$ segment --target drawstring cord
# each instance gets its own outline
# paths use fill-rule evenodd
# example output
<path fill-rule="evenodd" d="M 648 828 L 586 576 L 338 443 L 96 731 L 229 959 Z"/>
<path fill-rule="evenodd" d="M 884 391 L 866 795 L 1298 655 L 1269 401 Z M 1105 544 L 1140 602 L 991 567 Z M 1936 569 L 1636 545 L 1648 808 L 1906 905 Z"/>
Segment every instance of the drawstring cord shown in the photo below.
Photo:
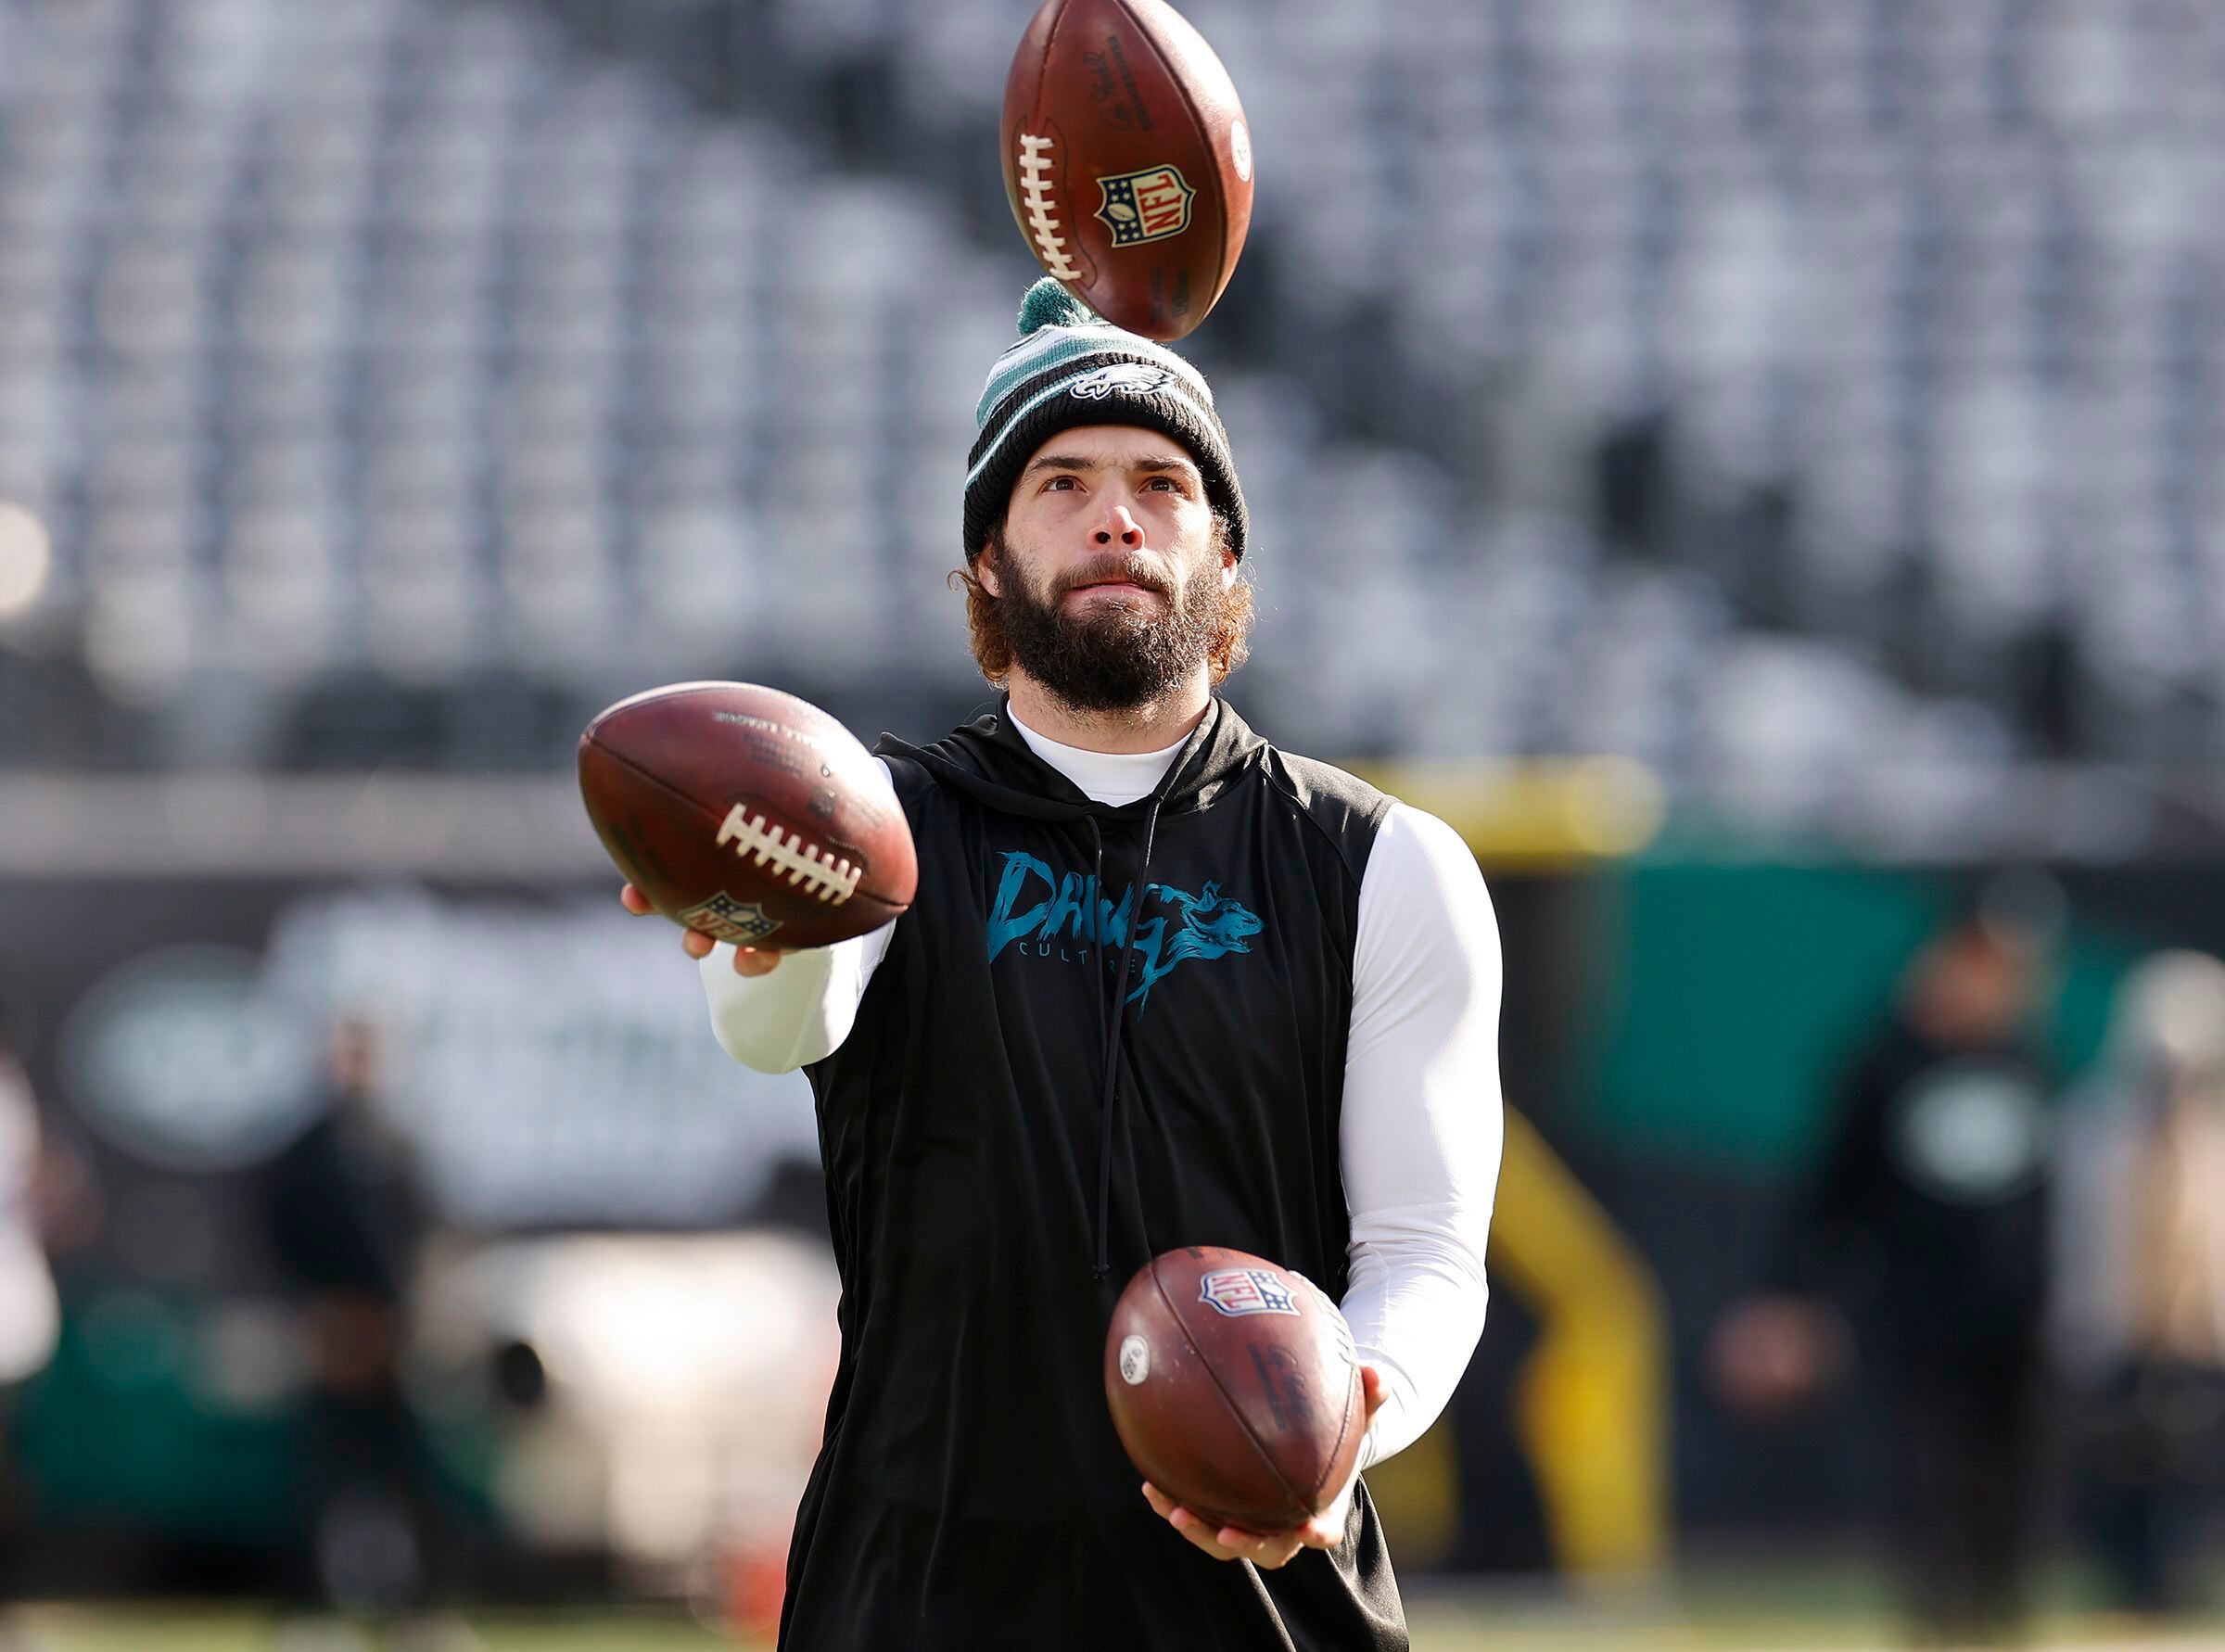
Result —
<path fill-rule="evenodd" d="M 1155 794 L 1145 820 L 1142 863 L 1133 887 L 1134 899 L 1120 947 L 1120 963 L 1111 1001 L 1110 1025 L 1106 1035 L 1103 1087 L 1101 1095 L 1093 1277 L 1100 1282 L 1109 1279 L 1109 1214 L 1114 1114 L 1117 1103 L 1125 1001 L 1133 958 L 1133 937 L 1145 897 L 1158 820 L 1164 795 Z M 1102 839 L 1092 819 L 1092 832 L 1097 834 L 1098 904 L 1091 916 L 1098 929 L 1099 957 L 1102 957 Z"/>
<path fill-rule="evenodd" d="M 1090 890 L 1089 924 L 1092 965 L 1101 979 L 1104 968 L 1104 847 L 1101 829 L 1094 816 L 1084 816 L 1091 834 L 1093 859 Z M 1104 998 L 1101 992 L 1095 996 L 1099 1023 L 1100 1055 L 1100 1073 L 1111 1058 L 1112 1046 Z"/>

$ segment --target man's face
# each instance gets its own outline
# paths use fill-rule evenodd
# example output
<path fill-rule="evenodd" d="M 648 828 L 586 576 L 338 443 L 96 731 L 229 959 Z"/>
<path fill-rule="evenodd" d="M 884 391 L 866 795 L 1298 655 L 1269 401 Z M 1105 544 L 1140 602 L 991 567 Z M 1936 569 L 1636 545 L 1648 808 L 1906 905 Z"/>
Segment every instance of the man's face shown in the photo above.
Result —
<path fill-rule="evenodd" d="M 2036 948 L 1994 939 L 1972 925 L 1938 943 L 1938 954 L 1926 988 L 1934 1008 L 1963 1038 L 1975 1043 L 1992 1043 L 2012 1036 L 2030 1010 L 2041 981 L 2044 959 Z"/>
<path fill-rule="evenodd" d="M 1218 548 L 1200 472 L 1183 446 L 1157 431 L 1104 425 L 1070 429 L 1051 437 L 1031 456 L 1015 486 L 1001 531 L 979 561 L 976 577 L 998 602 L 1016 665 L 1067 705 L 1081 711 L 1120 710 L 1144 705 L 1171 692 L 1204 662 L 1237 569 L 1234 553 Z"/>
<path fill-rule="evenodd" d="M 329 1055 L 331 1078 L 337 1088 L 351 1095 L 368 1095 L 378 1087 L 381 1075 L 377 1031 L 367 1022 L 350 1017 L 337 1022 L 330 1034 Z"/>

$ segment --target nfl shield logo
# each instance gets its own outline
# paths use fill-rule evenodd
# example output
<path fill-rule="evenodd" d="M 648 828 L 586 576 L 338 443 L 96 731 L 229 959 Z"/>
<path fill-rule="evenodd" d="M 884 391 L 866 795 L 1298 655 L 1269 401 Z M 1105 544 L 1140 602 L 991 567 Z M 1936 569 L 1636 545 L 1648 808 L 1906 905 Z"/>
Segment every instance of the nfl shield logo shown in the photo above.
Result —
<path fill-rule="evenodd" d="M 706 932 L 719 939 L 740 947 L 750 947 L 781 927 L 780 921 L 769 918 L 759 904 L 738 902 L 722 891 L 677 917 L 687 927 Z"/>
<path fill-rule="evenodd" d="M 1112 231 L 1115 247 L 1131 246 L 1176 235 L 1188 227 L 1190 220 L 1190 202 L 1195 193 L 1176 167 L 1161 166 L 1099 179 L 1102 200 L 1095 215 Z"/>
<path fill-rule="evenodd" d="M 1262 1313 L 1278 1313 L 1299 1316 L 1291 1292 L 1273 1272 L 1258 1269 L 1228 1269 L 1206 1274 L 1201 1277 L 1201 1300 L 1226 1316 L 1231 1317 Z"/>

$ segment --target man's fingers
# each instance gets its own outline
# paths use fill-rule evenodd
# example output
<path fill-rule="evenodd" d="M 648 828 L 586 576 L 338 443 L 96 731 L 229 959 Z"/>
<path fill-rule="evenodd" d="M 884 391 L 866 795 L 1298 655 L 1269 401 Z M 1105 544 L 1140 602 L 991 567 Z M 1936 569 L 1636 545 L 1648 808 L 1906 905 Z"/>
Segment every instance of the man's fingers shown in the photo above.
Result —
<path fill-rule="evenodd" d="M 1216 1559 L 1226 1561 L 1241 1557 L 1242 1550 L 1223 1541 L 1226 1531 L 1217 1533 L 1208 1522 L 1186 1508 L 1177 1507 L 1169 1522 L 1190 1542 Z"/>
<path fill-rule="evenodd" d="M 769 973 L 778 966 L 782 954 L 777 950 L 761 950 L 737 947 L 732 961 L 737 973 L 749 978 Z M 715 937 L 704 932 L 687 929 L 682 933 L 681 945 L 688 956 L 699 960 L 709 956 L 718 944 Z M 627 883 L 621 886 L 620 900 L 626 910 L 636 915 L 646 916 L 654 914 L 656 909 L 638 887 Z"/>
<path fill-rule="evenodd" d="M 1147 1481 L 1142 1488 L 1144 1495 L 1155 1512 L 1189 1543 L 1215 1559 L 1226 1561 L 1236 1557 L 1233 1552 L 1224 1547 L 1216 1541 L 1208 1526 L 1189 1510 L 1175 1503 L 1154 1486 Z"/>
<path fill-rule="evenodd" d="M 1264 1569 L 1274 1569 L 1284 1566 L 1303 1545 L 1296 1534 L 1287 1533 L 1266 1535 L 1248 1532 L 1237 1528 L 1224 1527 L 1215 1535 L 1217 1544 L 1233 1557 L 1244 1558 Z"/>
<path fill-rule="evenodd" d="M 1225 1561 L 1236 1558 L 1235 1553 L 1218 1543 L 1207 1524 L 1187 1509 L 1176 1506 L 1168 1518 L 1170 1525 L 1189 1543 L 1215 1559 Z"/>
<path fill-rule="evenodd" d="M 1178 1505 L 1154 1486 L 1146 1481 L 1141 1491 L 1154 1511 L 1192 1544 L 1218 1560 L 1245 1559 L 1268 1569 L 1279 1569 L 1307 1544 L 1304 1529 L 1295 1532 L 1262 1534 L 1227 1526 L 1215 1530 L 1193 1512 Z M 1331 1544 L 1310 1546 L 1335 1546 Z"/>

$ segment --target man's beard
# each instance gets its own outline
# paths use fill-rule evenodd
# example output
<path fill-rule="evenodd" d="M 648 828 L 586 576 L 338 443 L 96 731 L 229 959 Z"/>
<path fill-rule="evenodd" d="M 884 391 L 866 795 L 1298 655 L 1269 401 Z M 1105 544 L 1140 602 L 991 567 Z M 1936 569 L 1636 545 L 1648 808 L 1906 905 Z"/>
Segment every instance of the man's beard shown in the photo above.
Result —
<path fill-rule="evenodd" d="M 998 534 L 988 548 L 1003 578 L 997 604 L 1014 663 L 1070 710 L 1086 713 L 1125 711 L 1150 705 L 1172 693 L 1209 655 L 1222 610 L 1224 594 L 1214 558 L 1172 591 L 1162 576 L 1144 561 L 1118 553 L 1062 572 L 1047 590 L 1037 590 Z M 1163 600 L 1135 596 L 1093 600 L 1075 609 L 1063 599 L 1078 587 L 1124 579 Z"/>

